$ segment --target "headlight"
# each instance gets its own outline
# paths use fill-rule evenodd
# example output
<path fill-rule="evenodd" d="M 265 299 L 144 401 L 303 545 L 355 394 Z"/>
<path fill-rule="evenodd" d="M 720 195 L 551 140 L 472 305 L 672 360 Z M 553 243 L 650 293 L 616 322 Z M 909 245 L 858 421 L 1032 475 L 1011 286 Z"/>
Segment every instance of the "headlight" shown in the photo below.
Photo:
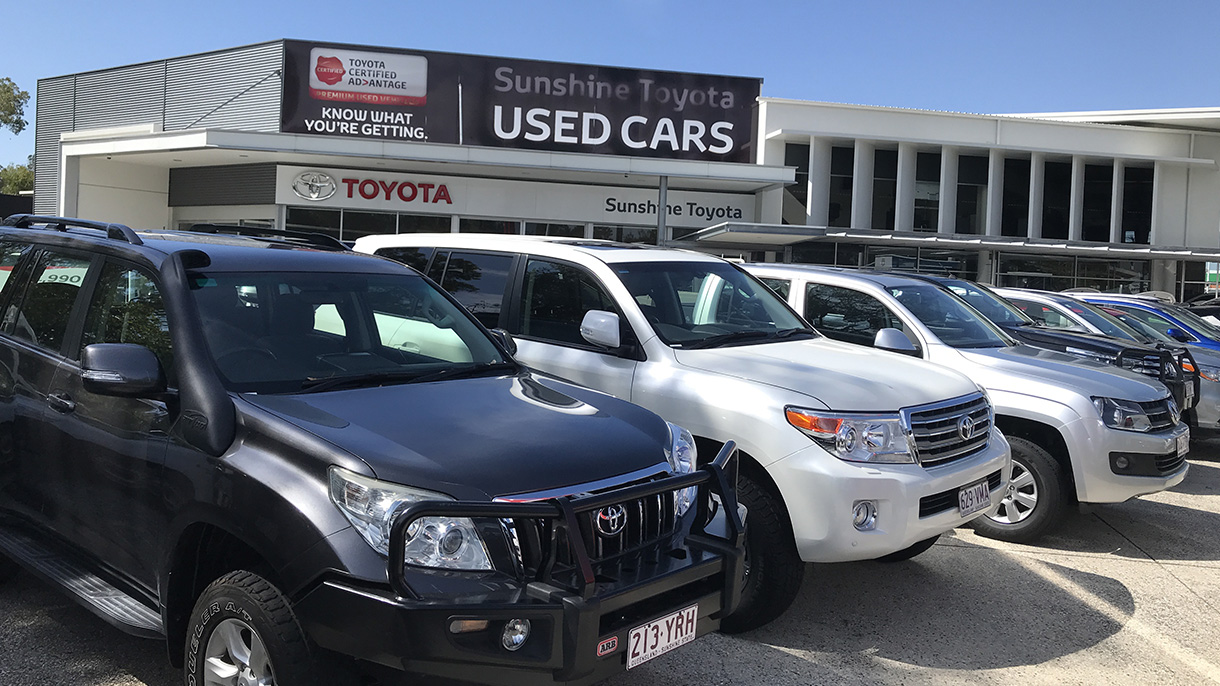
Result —
<path fill-rule="evenodd" d="M 675 474 L 691 473 L 695 471 L 697 462 L 697 451 L 693 437 L 686 429 L 672 423 L 667 423 L 669 429 L 671 444 L 666 456 Z M 687 512 L 697 495 L 697 487 L 689 487 L 678 492 L 675 497 L 675 513 L 679 518 Z"/>
<path fill-rule="evenodd" d="M 1111 428 L 1140 432 L 1149 432 L 1152 427 L 1150 419 L 1140 404 L 1132 401 L 1101 397 L 1094 397 L 1093 402 L 1099 413 L 1104 424 Z"/>
<path fill-rule="evenodd" d="M 905 433 L 897 415 L 865 415 L 841 414 L 788 407 L 785 411 L 788 422 L 816 441 L 839 459 L 854 462 L 889 463 L 913 463 L 914 459 L 910 451 Z"/>
<path fill-rule="evenodd" d="M 449 496 L 365 477 L 333 465 L 329 470 L 330 498 L 371 547 L 382 555 L 387 556 L 391 528 L 398 514 L 412 503 L 428 500 L 453 500 Z M 492 566 L 486 548 L 471 518 L 423 517 L 412 523 L 407 529 L 406 560 L 408 564 L 425 567 L 466 570 L 491 570 Z"/>
<path fill-rule="evenodd" d="M 1198 372 L 1201 378 L 1213 382 L 1220 382 L 1220 367 L 1216 367 L 1204 365 L 1198 365 Z"/>

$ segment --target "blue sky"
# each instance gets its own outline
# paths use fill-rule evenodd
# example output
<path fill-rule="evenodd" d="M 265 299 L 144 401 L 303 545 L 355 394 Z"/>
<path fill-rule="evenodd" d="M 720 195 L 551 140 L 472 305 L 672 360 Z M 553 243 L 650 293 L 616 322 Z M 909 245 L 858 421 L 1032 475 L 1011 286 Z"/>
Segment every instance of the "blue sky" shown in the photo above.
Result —
<path fill-rule="evenodd" d="M 927 109 L 990 113 L 1220 106 L 1220 1 L 1055 1 L 922 0 L 743 1 L 600 0 L 594 3 L 560 1 L 390 0 L 298 0 L 293 3 L 220 0 L 204 3 L 130 1 L 92 2 L 11 2 L 4 12 L 7 41 L 0 55 L 0 72 L 34 95 L 40 78 L 284 38 L 294 38 L 572 62 L 763 77 L 763 96 Z M 26 109 L 30 126 L 20 137 L 0 130 L 0 164 L 23 161 L 34 147 L 34 99 Z"/>

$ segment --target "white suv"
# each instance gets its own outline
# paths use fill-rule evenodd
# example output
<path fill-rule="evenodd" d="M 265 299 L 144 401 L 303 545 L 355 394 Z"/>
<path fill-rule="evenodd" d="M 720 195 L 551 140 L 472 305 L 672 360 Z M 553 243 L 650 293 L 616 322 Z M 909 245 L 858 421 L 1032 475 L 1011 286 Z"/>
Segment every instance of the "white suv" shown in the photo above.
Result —
<path fill-rule="evenodd" d="M 741 450 L 739 498 L 748 507 L 747 544 L 748 574 L 740 610 L 721 625 L 727 631 L 749 630 L 779 615 L 796 595 L 806 561 L 831 562 L 871 559 L 905 559 L 929 549 L 940 534 L 986 513 L 993 505 L 992 494 L 1005 491 L 1011 472 L 1008 443 L 994 427 L 990 402 L 978 386 L 955 371 L 897 354 L 863 349 L 827 339 L 816 332 L 762 284 L 731 263 L 702 254 L 597 241 L 460 234 L 404 234 L 360 238 L 356 250 L 397 258 L 424 271 L 475 313 L 486 326 L 511 331 L 519 360 L 537 369 L 634 402 L 690 429 L 705 460 L 723 442 L 734 439 Z"/>

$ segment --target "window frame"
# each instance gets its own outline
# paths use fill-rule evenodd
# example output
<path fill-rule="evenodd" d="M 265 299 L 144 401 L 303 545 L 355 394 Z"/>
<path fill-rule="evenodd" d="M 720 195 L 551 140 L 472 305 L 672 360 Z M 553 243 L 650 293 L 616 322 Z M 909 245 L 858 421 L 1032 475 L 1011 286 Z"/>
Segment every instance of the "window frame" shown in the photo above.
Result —
<path fill-rule="evenodd" d="M 613 351 L 588 343 L 574 343 L 549 339 L 521 333 L 521 326 L 525 305 L 523 301 L 525 290 L 525 280 L 528 274 L 528 266 L 531 259 L 572 268 L 585 275 L 590 281 L 598 286 L 609 301 L 612 307 L 611 311 L 619 317 L 620 325 L 621 347 L 634 346 L 638 348 L 638 338 L 618 303 L 605 283 L 586 267 L 576 262 L 546 255 L 524 254 L 518 262 L 517 271 L 510 290 L 513 294 L 512 309 L 510 318 L 502 321 L 507 324 L 506 329 L 516 338 L 539 343 L 592 352 L 614 357 L 619 356 Z"/>
<path fill-rule="evenodd" d="M 93 268 L 93 275 L 90 292 L 87 297 L 83 310 L 75 344 L 76 357 L 70 359 L 78 363 L 84 346 L 83 339 L 84 329 L 87 322 L 91 307 L 97 294 L 97 285 L 107 265 L 112 264 L 125 271 L 137 271 L 154 285 L 162 301 L 162 307 L 166 309 L 166 318 L 169 329 L 167 333 L 170 338 L 171 352 L 173 348 L 173 332 L 174 324 L 170 319 L 170 313 L 166 305 L 165 288 L 156 271 L 132 261 L 108 255 L 100 255 Z M 164 368 L 164 361 L 157 358 L 163 367 L 163 371 L 172 388 L 176 388 L 178 378 L 176 373 L 177 355 L 171 357 L 171 368 Z"/>

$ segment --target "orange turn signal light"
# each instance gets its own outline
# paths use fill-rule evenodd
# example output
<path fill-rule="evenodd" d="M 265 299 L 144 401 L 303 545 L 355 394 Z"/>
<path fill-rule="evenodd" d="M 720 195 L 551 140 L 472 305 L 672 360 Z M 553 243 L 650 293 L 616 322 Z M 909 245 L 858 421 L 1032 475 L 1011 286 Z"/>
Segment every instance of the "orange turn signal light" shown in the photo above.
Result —
<path fill-rule="evenodd" d="M 827 418 L 809 414 L 793 409 L 786 409 L 786 417 L 790 424 L 799 429 L 819 436 L 832 437 L 837 434 L 843 422 L 843 418 Z"/>

